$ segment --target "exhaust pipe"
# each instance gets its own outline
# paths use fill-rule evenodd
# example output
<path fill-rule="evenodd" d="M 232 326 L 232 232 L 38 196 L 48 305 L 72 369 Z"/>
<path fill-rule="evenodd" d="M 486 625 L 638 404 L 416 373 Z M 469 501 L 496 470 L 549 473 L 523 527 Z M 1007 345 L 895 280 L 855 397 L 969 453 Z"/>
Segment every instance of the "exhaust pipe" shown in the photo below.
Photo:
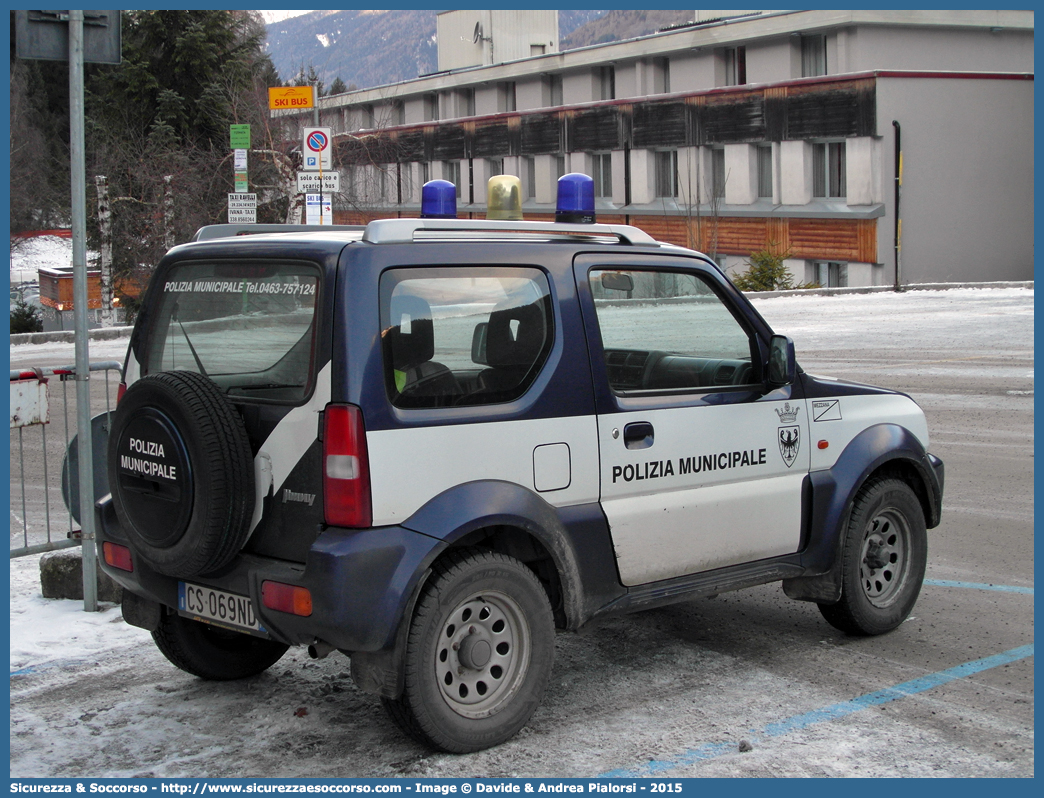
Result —
<path fill-rule="evenodd" d="M 312 644 L 308 645 L 307 650 L 309 656 L 313 659 L 324 659 L 335 650 L 335 647 L 317 638 Z"/>

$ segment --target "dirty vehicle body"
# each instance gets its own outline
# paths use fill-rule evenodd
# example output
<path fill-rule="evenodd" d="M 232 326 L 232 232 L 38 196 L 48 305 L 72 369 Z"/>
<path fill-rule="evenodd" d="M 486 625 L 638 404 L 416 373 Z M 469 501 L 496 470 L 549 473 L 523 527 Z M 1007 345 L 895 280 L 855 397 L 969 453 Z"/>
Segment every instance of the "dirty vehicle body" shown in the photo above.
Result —
<path fill-rule="evenodd" d="M 789 597 L 817 602 L 830 623 L 851 634 L 880 634 L 903 622 L 918 596 L 926 561 L 926 529 L 939 524 L 944 466 L 930 453 L 924 413 L 904 394 L 802 373 L 789 339 L 777 335 L 709 259 L 627 227 L 403 219 L 359 227 L 235 236 L 232 228 L 203 229 L 195 242 L 174 248 L 159 264 L 132 336 L 109 446 L 109 495 L 96 506 L 99 554 L 106 572 L 124 586 L 126 621 L 149 630 L 173 664 L 204 678 L 233 679 L 264 671 L 292 645 L 306 645 L 315 657 L 343 651 L 359 688 L 380 696 L 393 719 L 414 738 L 447 751 L 473 751 L 503 742 L 523 726 L 539 703 L 551 670 L 555 628 L 573 630 L 596 618 L 780 580 Z"/>

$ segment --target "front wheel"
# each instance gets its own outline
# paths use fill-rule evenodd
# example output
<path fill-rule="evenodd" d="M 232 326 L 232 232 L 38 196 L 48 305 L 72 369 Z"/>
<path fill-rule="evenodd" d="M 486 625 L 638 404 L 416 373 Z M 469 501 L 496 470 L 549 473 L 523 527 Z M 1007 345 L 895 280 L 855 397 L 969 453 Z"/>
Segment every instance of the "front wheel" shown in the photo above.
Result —
<path fill-rule="evenodd" d="M 262 672 L 279 660 L 288 649 L 287 645 L 185 618 L 177 614 L 163 613 L 159 626 L 152 634 L 158 649 L 178 668 L 206 680 L 230 680 L 248 677 Z"/>
<path fill-rule="evenodd" d="M 511 738 L 525 724 L 540 703 L 550 675 L 554 648 L 554 624 L 547 596 L 534 573 L 516 559 L 492 552 L 471 551 L 452 554 L 436 567 L 419 600 L 410 627 L 406 653 L 405 689 L 400 699 L 383 699 L 384 706 L 396 724 L 417 741 L 451 753 L 467 753 L 495 746 Z"/>
<path fill-rule="evenodd" d="M 833 626 L 851 635 L 878 635 L 898 627 L 908 616 L 918 597 L 926 568 L 927 542 L 925 518 L 920 502 L 907 484 L 897 479 L 886 479 L 869 483 L 860 491 L 853 506 L 844 547 L 842 570 L 842 596 L 836 604 L 819 604 L 822 615 Z"/>

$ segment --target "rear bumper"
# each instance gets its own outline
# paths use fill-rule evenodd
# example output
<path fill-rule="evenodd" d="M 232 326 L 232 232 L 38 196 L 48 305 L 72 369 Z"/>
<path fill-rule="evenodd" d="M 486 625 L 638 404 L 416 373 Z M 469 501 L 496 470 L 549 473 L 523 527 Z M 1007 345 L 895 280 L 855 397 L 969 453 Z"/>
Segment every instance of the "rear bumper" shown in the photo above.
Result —
<path fill-rule="evenodd" d="M 305 564 L 272 559 L 244 553 L 219 572 L 202 577 L 192 577 L 184 581 L 250 597 L 256 617 L 272 638 L 288 644 L 307 645 L 319 640 L 345 652 L 372 652 L 391 647 L 413 596 L 428 568 L 445 544 L 439 540 L 398 526 L 358 530 L 327 528 L 310 548 Z M 96 504 L 96 527 L 101 568 L 125 589 L 141 597 L 177 609 L 179 579 L 156 572 L 132 550 L 134 572 L 115 569 L 105 563 L 100 551 L 105 540 L 128 546 L 109 497 L 105 497 Z M 312 613 L 307 618 L 265 608 L 261 602 L 261 584 L 269 580 L 308 588 L 312 598 Z"/>

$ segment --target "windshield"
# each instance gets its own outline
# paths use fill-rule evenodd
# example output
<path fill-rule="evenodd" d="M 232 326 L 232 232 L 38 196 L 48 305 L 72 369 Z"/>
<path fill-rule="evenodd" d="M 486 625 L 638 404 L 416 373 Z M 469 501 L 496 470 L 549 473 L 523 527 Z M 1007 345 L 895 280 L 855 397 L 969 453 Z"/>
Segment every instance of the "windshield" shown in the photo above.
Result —
<path fill-rule="evenodd" d="M 206 375 L 230 395 L 270 401 L 302 401 L 309 392 L 319 277 L 318 269 L 308 264 L 284 263 L 261 263 L 245 261 L 232 263 L 183 263 L 172 268 L 158 289 L 160 294 L 150 335 L 144 373 L 185 369 Z"/>

